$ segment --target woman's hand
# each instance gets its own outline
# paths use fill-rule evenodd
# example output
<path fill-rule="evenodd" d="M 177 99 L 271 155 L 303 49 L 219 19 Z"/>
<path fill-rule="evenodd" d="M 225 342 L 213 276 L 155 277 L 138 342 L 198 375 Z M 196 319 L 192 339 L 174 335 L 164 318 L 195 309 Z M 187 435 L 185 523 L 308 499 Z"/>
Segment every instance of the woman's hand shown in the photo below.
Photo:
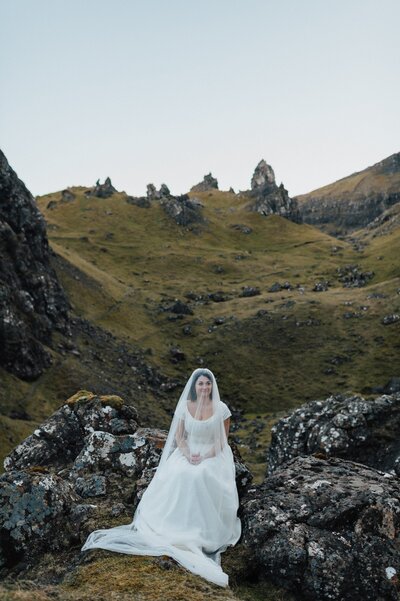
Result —
<path fill-rule="evenodd" d="M 192 453 L 189 457 L 188 459 L 191 464 L 196 465 L 200 464 L 203 461 L 203 457 L 199 454 L 201 453 Z"/>

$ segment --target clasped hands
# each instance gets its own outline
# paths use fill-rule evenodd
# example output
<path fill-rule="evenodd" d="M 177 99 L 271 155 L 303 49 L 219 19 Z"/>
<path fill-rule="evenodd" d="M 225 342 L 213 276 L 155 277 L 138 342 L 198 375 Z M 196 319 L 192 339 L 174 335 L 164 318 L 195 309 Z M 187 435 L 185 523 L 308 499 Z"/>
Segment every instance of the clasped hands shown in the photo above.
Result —
<path fill-rule="evenodd" d="M 191 453 L 187 458 L 190 464 L 191 463 L 193 465 L 197 465 L 201 463 L 205 458 L 204 456 L 200 455 L 200 453 Z"/>

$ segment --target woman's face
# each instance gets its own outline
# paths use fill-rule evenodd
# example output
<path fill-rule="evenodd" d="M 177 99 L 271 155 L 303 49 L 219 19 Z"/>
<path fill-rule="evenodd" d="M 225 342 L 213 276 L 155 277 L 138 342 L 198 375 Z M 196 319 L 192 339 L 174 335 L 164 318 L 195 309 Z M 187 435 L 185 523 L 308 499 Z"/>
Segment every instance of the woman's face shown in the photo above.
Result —
<path fill-rule="evenodd" d="M 195 386 L 197 398 L 208 398 L 211 396 L 212 384 L 211 380 L 205 376 L 200 376 L 197 380 Z"/>

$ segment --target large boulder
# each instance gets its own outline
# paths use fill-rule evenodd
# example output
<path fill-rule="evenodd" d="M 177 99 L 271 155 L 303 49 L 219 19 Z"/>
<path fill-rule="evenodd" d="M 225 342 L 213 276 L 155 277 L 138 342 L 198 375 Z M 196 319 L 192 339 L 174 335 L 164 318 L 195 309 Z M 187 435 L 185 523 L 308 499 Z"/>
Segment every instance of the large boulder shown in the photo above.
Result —
<path fill-rule="evenodd" d="M 44 345 L 51 346 L 53 330 L 68 331 L 68 301 L 55 273 L 50 264 L 50 251 L 47 238 L 45 220 L 38 209 L 34 199 L 23 183 L 9 165 L 4 155 L 0 150 L 0 343 L 0 365 L 21 379 L 35 380 L 51 362 L 51 357 Z"/>
<path fill-rule="evenodd" d="M 46 551 L 56 551 L 69 546 L 79 540 L 78 530 L 82 517 L 90 513 L 90 506 L 81 505 L 81 499 L 74 491 L 70 483 L 55 474 L 15 470 L 0 476 L 0 574 L 5 575 L 7 570 L 20 561 L 24 561 Z"/>
<path fill-rule="evenodd" d="M 350 459 L 385 471 L 394 470 L 400 475 L 400 392 L 390 395 L 383 395 L 373 400 L 367 400 L 359 396 L 334 395 L 324 400 L 310 402 L 296 410 L 273 426 L 270 447 L 268 453 L 268 468 L 270 474 L 277 470 L 281 465 L 294 457 L 316 453 Z"/>
<path fill-rule="evenodd" d="M 400 483 L 397 477 L 359 464 L 335 458 L 324 460 L 313 457 L 297 457 L 278 470 L 260 485 L 250 488 L 242 501 L 243 544 L 251 551 L 259 575 L 310 600 L 317 601 L 364 601 L 368 599 L 394 601 L 398 599 L 398 575 L 400 571 L 400 557 L 398 539 L 400 524 Z"/>

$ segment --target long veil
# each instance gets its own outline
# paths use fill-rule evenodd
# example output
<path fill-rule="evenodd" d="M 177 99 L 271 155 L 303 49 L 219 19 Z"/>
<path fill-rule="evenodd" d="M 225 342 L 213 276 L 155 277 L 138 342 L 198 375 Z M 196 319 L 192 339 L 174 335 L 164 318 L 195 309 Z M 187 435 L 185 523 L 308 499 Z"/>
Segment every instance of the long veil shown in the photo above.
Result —
<path fill-rule="evenodd" d="M 165 445 L 155 475 L 143 495 L 130 524 L 91 532 L 81 551 L 93 548 L 102 548 L 117 552 L 139 555 L 168 555 L 189 570 L 221 586 L 228 585 L 228 577 L 220 567 L 220 555 L 228 546 L 236 543 L 240 536 L 241 528 L 237 515 L 238 503 L 233 456 L 227 441 L 225 421 L 230 415 L 228 407 L 221 401 L 216 380 L 212 372 L 206 369 L 197 369 L 190 376 L 177 403 Z"/>

